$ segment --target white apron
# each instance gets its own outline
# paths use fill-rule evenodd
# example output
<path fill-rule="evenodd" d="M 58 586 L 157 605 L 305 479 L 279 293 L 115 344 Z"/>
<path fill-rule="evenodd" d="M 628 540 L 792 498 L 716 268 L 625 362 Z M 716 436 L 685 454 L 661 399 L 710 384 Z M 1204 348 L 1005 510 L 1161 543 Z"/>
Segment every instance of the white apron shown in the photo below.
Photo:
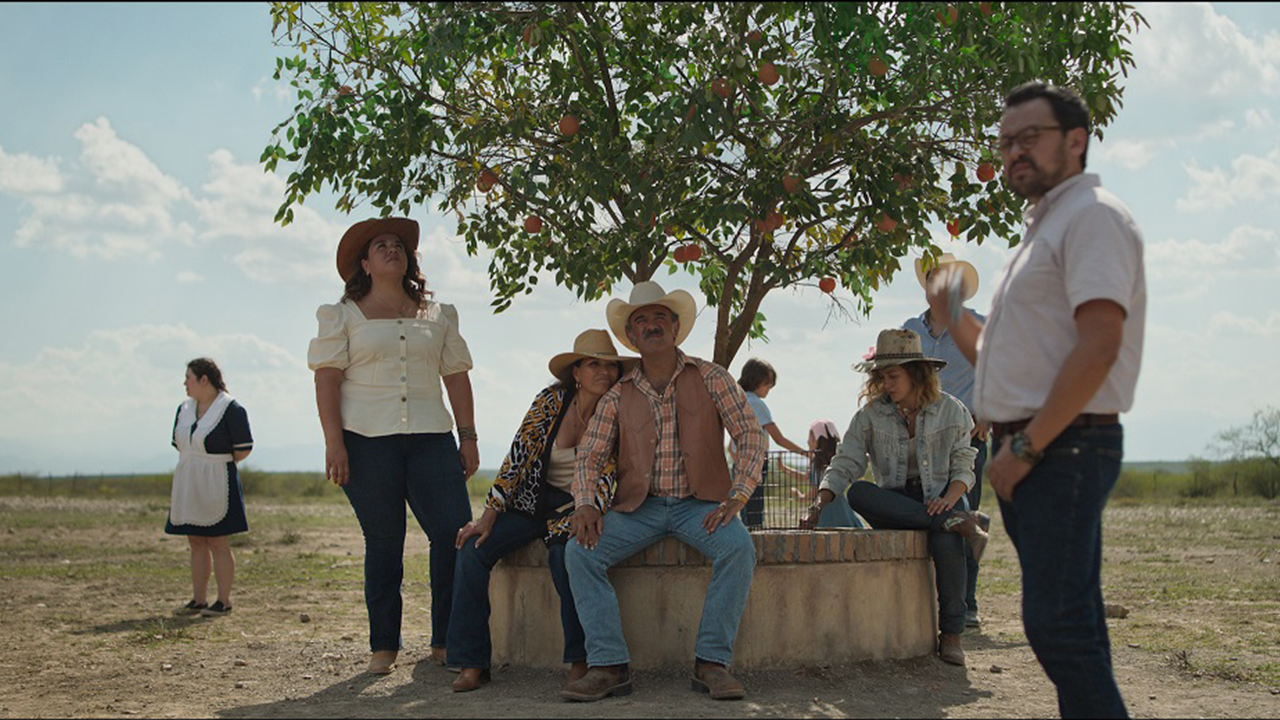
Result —
<path fill-rule="evenodd" d="M 210 432 L 220 422 L 233 397 L 221 391 L 191 432 L 190 428 L 196 421 L 196 400 L 189 398 L 181 404 L 174 432 L 174 440 L 181 456 L 174 472 L 171 495 L 170 521 L 174 526 L 189 525 L 208 527 L 215 525 L 225 517 L 228 511 L 230 477 L 226 463 L 234 461 L 232 454 L 209 454 L 204 451 L 204 442 Z"/>

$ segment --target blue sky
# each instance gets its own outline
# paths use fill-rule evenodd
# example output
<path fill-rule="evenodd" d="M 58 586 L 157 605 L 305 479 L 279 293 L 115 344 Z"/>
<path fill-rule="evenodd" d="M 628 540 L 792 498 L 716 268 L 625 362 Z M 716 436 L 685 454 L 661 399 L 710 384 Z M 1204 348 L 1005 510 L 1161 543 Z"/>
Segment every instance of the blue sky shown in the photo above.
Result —
<path fill-rule="evenodd" d="M 348 219 L 324 196 L 308 202 L 288 229 L 271 224 L 284 182 L 263 172 L 256 159 L 294 103 L 287 83 L 271 80 L 277 54 L 265 4 L 77 4 L 0 4 L 0 275 L 5 282 L 0 338 L 0 472 L 100 473 L 165 471 L 176 461 L 167 441 L 187 359 L 208 354 L 222 365 L 231 390 L 248 409 L 258 445 L 249 463 L 272 470 L 319 470 L 324 452 L 305 355 L 317 306 L 340 296 L 332 254 Z M 1143 5 L 1151 26 L 1133 38 L 1138 67 L 1129 75 L 1120 116 L 1090 148 L 1089 169 L 1130 205 L 1145 235 L 1149 301 L 1145 354 L 1135 407 L 1126 417 L 1127 460 L 1180 460 L 1204 452 L 1216 431 L 1246 422 L 1256 408 L 1280 404 L 1280 281 L 1280 139 L 1280 7 L 1273 4 Z M 436 298 L 457 305 L 473 355 L 482 467 L 497 467 L 532 395 L 547 382 L 546 361 L 587 327 L 604 327 L 605 300 L 585 305 L 547 279 L 503 314 L 490 313 L 485 257 L 468 257 L 446 217 L 426 206 L 413 214 L 423 225 L 422 261 Z M 868 319 L 828 319 L 830 300 L 813 287 L 775 291 L 764 303 L 771 341 L 743 349 L 730 369 L 736 374 L 751 355 L 770 360 L 780 375 L 768 404 L 785 435 L 801 443 L 812 419 L 830 418 L 843 428 L 854 412 L 860 377 L 848 368 L 874 341 L 877 332 L 923 310 L 923 300 L 907 257 L 903 272 L 880 294 Z M 984 280 L 972 306 L 986 312 L 994 279 L 1009 252 L 1002 242 L 958 245 L 938 226 L 936 244 L 975 264 Z M 684 349 L 709 358 L 714 317 L 701 315 Z M 658 282 L 696 292 L 689 277 L 659 275 Z"/>

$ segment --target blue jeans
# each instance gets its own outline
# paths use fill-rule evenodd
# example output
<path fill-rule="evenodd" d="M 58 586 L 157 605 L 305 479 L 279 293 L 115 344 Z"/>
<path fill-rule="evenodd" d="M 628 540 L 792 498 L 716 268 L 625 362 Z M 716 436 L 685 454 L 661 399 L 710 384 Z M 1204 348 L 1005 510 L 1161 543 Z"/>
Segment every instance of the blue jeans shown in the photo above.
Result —
<path fill-rule="evenodd" d="M 931 516 L 927 512 L 922 494 L 918 491 L 913 496 L 904 490 L 883 488 L 870 482 L 859 481 L 851 484 L 847 494 L 850 505 L 875 529 L 927 530 L 929 549 L 934 562 L 939 611 L 939 631 L 946 634 L 961 634 L 965 627 L 965 544 L 960 535 L 943 529 L 943 523 L 953 512 L 965 510 L 968 502 L 962 495 L 951 510 Z"/>
<path fill-rule="evenodd" d="M 966 496 L 969 510 L 975 511 L 979 510 L 982 493 L 983 472 L 988 455 L 988 444 L 986 440 L 980 440 L 975 437 L 971 442 L 971 446 L 977 449 L 978 453 L 976 457 L 974 466 L 975 484 Z M 967 577 L 965 602 L 968 610 L 976 613 L 978 609 L 976 598 L 976 585 L 979 566 L 978 562 L 974 560 L 970 549 L 967 543 L 965 552 Z"/>
<path fill-rule="evenodd" d="M 453 667 L 476 668 L 490 668 L 492 651 L 489 623 L 490 612 L 489 583 L 492 569 L 501 558 L 545 536 L 547 527 L 546 520 L 536 520 L 510 511 L 498 515 L 488 538 L 477 548 L 474 537 L 468 539 L 458 554 L 454 584 L 453 607 L 447 639 L 448 664 Z M 553 582 L 560 598 L 560 616 L 564 639 L 563 663 L 585 662 L 587 656 L 583 631 L 577 615 L 565 565 L 565 542 L 553 542 L 548 548 L 549 564 Z M 553 491 L 550 503 L 554 506 L 573 501 L 570 495 Z M 516 622 L 541 623 L 547 619 L 539 617 L 516 618 Z"/>
<path fill-rule="evenodd" d="M 1044 457 L 1015 488 L 1011 501 L 999 500 L 1004 524 L 1018 554 L 1023 577 L 1023 619 L 1028 642 L 1057 690 L 1061 717 L 1127 717 L 1127 711 L 1114 677 L 1100 578 L 1102 555 L 1102 515 L 1108 497 L 1119 476 L 1123 451 L 1123 429 L 1118 425 L 1067 428 L 1046 448 Z"/>
<path fill-rule="evenodd" d="M 667 536 L 674 536 L 687 543 L 712 562 L 712 571 L 695 644 L 695 655 L 698 660 L 726 665 L 731 663 L 733 645 L 750 588 L 755 562 L 755 546 L 740 517 L 736 516 L 725 526 L 710 534 L 702 527 L 702 520 L 719 504 L 694 498 L 655 497 L 650 496 L 633 512 L 610 512 L 605 514 L 603 533 L 597 546 L 590 551 L 574 540 L 569 543 L 566 561 L 579 618 L 585 631 L 589 665 L 593 667 L 629 664 L 629 655 L 623 633 L 617 596 L 607 576 L 608 569 Z M 670 631 L 656 626 L 651 632 Z"/>
<path fill-rule="evenodd" d="M 371 651 L 400 650 L 401 640 L 403 560 L 406 531 L 405 501 L 430 541 L 429 561 L 432 625 L 431 646 L 442 646 L 447 635 L 453 588 L 456 532 L 471 518 L 470 502 L 456 443 L 452 433 L 423 433 L 368 437 L 344 430 L 350 477 L 343 489 L 359 521 L 365 541 L 364 588 L 370 627 Z"/>

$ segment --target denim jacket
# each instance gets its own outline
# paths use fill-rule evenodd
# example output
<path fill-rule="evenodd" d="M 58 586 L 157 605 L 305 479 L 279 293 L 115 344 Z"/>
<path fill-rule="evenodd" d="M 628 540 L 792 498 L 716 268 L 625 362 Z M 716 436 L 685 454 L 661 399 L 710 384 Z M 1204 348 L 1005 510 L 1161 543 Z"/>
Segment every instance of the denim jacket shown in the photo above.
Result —
<path fill-rule="evenodd" d="M 844 494 L 850 484 L 863 476 L 869 461 L 873 464 L 877 485 L 888 489 L 902 489 L 906 482 L 908 430 L 891 399 L 886 395 L 860 408 L 853 418 L 819 487 L 833 491 L 838 496 Z M 958 399 L 944 392 L 939 399 L 924 407 L 918 415 L 916 423 L 917 461 L 925 501 L 941 496 L 952 481 L 961 481 L 971 490 L 975 481 L 973 469 L 977 451 L 970 445 L 970 433 L 974 425 L 971 414 Z"/>

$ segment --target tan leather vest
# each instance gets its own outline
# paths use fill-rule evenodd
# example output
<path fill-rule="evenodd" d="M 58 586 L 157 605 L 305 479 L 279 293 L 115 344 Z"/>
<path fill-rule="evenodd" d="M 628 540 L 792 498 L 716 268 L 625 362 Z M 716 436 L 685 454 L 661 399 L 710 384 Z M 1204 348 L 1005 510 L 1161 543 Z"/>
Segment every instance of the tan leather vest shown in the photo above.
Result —
<path fill-rule="evenodd" d="M 724 428 L 718 410 L 695 364 L 685 364 L 675 381 L 678 444 L 687 480 L 695 497 L 704 500 L 721 502 L 727 499 L 733 486 L 724 450 Z M 631 382 L 621 383 L 618 411 L 618 429 L 619 443 L 617 488 L 610 510 L 623 512 L 632 511 L 648 497 L 659 442 L 654 414 L 649 399 Z"/>

